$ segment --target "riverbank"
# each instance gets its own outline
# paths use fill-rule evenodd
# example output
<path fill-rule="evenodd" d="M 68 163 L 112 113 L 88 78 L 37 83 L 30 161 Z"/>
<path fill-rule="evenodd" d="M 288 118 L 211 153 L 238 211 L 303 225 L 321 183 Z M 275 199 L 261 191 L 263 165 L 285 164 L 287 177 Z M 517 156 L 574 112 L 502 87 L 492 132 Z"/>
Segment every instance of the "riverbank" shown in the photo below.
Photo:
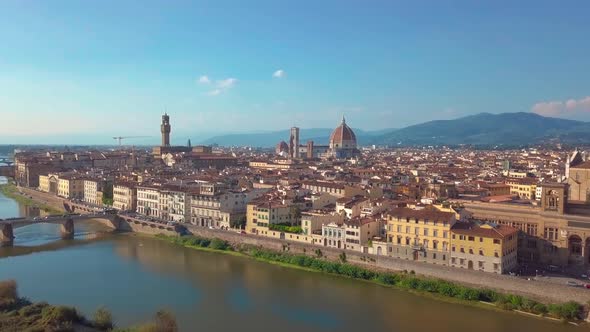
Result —
<path fill-rule="evenodd" d="M 242 256 L 273 264 L 310 271 L 330 274 L 373 283 L 439 299 L 445 301 L 471 305 L 483 308 L 520 312 L 542 318 L 544 317 L 566 321 L 579 322 L 586 312 L 584 305 L 571 301 L 564 303 L 543 303 L 519 295 L 502 293 L 489 289 L 481 289 L 464 286 L 444 280 L 417 276 L 413 271 L 398 273 L 376 271 L 348 263 L 345 252 L 339 258 L 339 262 L 330 261 L 323 255 L 321 249 L 302 255 L 280 252 L 249 245 L 235 246 L 224 240 L 217 238 L 210 239 L 196 236 L 189 236 L 177 237 L 162 235 L 155 236 L 165 241 L 188 248 Z"/>
<path fill-rule="evenodd" d="M 4 184 L 0 184 L 0 193 L 7 197 L 16 201 L 17 202 L 26 206 L 37 208 L 50 214 L 59 214 L 64 212 L 48 204 L 46 204 L 30 198 L 21 194 L 15 184 L 11 182 Z"/>
<path fill-rule="evenodd" d="M 62 331 L 66 332 L 73 331 L 98 332 L 104 331 L 123 332 L 145 332 L 162 331 L 177 332 L 178 328 L 175 317 L 169 312 L 162 310 L 158 311 L 154 316 L 153 322 L 134 327 L 120 329 L 115 327 L 111 313 L 105 308 L 98 308 L 94 314 L 93 319 L 88 319 L 73 307 L 51 305 L 45 302 L 38 302 L 34 303 L 25 298 L 19 296 L 16 282 L 12 280 L 0 281 L 0 331 Z"/>

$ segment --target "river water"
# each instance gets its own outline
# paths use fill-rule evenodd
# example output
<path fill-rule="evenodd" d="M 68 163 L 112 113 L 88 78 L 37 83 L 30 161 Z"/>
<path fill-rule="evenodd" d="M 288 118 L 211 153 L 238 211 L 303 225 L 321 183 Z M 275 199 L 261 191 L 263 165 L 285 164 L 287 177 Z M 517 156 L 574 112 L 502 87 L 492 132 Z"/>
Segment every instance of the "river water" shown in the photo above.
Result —
<path fill-rule="evenodd" d="M 515 314 L 451 304 L 377 285 L 338 277 L 286 268 L 228 255 L 204 252 L 178 247 L 156 239 L 130 234 L 106 234 L 98 224 L 78 227 L 74 240 L 60 240 L 57 226 L 39 224 L 15 230 L 15 246 L 11 248 L 0 248 L 0 279 L 16 279 L 19 285 L 20 294 L 33 300 L 75 306 L 88 315 L 102 305 L 111 309 L 118 326 L 127 326 L 148 321 L 154 312 L 163 308 L 171 310 L 177 317 L 182 331 L 351 331 L 388 331 L 411 332 L 434 331 L 520 331 L 553 332 L 577 331 L 581 328 Z M 0 196 L 0 218 L 19 215 L 27 210 L 10 200 Z"/>

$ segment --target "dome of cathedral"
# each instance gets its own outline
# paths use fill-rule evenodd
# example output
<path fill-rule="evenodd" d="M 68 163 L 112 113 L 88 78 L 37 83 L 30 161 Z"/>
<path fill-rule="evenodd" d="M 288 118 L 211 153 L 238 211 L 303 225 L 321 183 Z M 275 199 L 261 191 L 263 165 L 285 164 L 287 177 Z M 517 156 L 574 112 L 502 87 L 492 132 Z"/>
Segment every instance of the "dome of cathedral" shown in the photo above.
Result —
<path fill-rule="evenodd" d="M 342 148 L 347 149 L 355 149 L 357 146 L 356 136 L 351 128 L 347 125 L 344 116 L 340 125 L 331 133 L 329 144 L 331 149 L 338 149 Z"/>
<path fill-rule="evenodd" d="M 287 152 L 289 151 L 289 147 L 287 143 L 284 141 L 280 141 L 276 146 L 276 150 L 275 150 L 277 154 L 280 154 L 282 152 Z"/>

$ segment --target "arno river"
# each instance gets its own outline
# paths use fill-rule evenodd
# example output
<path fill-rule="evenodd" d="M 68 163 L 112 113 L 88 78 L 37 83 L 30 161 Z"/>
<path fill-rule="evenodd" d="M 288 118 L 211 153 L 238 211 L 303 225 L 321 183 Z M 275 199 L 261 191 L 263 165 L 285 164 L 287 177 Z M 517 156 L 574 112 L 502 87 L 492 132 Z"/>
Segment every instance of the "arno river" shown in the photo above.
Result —
<path fill-rule="evenodd" d="M 107 234 L 100 226 L 77 227 L 75 240 L 60 240 L 58 226 L 41 224 L 15 230 L 15 248 L 0 248 L 0 279 L 16 279 L 19 285 L 20 294 L 33 300 L 75 306 L 90 316 L 96 308 L 104 305 L 111 310 L 119 327 L 148 321 L 153 313 L 162 308 L 170 309 L 177 317 L 182 331 L 397 331 L 401 332 L 444 331 L 524 331 L 547 332 L 581 331 L 581 328 L 518 315 L 447 303 L 368 283 L 332 276 L 280 267 L 239 257 L 208 253 L 177 247 L 155 239 L 140 236 Z M 14 217 L 31 212 L 11 200 L 0 196 L 0 218 Z"/>

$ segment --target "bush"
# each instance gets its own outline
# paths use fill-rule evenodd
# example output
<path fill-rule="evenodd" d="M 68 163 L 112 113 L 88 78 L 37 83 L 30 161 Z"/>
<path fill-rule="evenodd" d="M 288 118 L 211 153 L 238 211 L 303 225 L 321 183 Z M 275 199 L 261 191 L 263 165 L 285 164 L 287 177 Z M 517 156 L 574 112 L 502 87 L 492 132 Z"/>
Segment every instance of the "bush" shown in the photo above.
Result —
<path fill-rule="evenodd" d="M 78 322 L 84 319 L 78 313 L 75 308 L 63 306 L 50 306 L 43 308 L 41 313 L 43 325 L 54 326 L 61 326 L 65 323 L 69 323 Z"/>
<path fill-rule="evenodd" d="M 339 259 L 342 263 L 346 263 L 347 261 L 346 253 L 344 252 L 343 252 L 339 255 Z"/>
<path fill-rule="evenodd" d="M 16 303 L 18 299 L 17 283 L 13 280 L 9 280 L 5 281 L 0 281 L 0 309 L 6 308 Z"/>
<path fill-rule="evenodd" d="M 155 317 L 155 321 L 156 331 L 161 332 L 174 332 L 178 331 L 178 327 L 176 321 L 176 319 L 173 314 L 165 310 L 161 310 L 156 313 Z"/>
<path fill-rule="evenodd" d="M 545 314 L 548 312 L 547 306 L 541 303 L 537 303 L 533 306 L 532 311 L 532 313 L 544 315 Z"/>
<path fill-rule="evenodd" d="M 226 250 L 230 248 L 230 246 L 228 242 L 217 238 L 214 238 L 208 245 L 209 248 L 219 250 Z"/>
<path fill-rule="evenodd" d="M 106 309 L 106 308 L 102 307 L 98 309 L 97 309 L 94 315 L 93 322 L 94 324 L 97 328 L 105 330 L 112 329 L 114 326 L 111 313 Z"/>
<path fill-rule="evenodd" d="M 269 230 L 277 231 L 281 232 L 299 234 L 303 233 L 302 227 L 298 226 L 293 226 L 289 224 L 269 224 Z"/>
<path fill-rule="evenodd" d="M 561 304 L 551 304 L 547 307 L 549 314 L 555 317 L 559 318 L 572 320 L 573 319 L 577 319 L 580 313 L 582 308 L 580 304 L 575 302 L 571 301 Z"/>

